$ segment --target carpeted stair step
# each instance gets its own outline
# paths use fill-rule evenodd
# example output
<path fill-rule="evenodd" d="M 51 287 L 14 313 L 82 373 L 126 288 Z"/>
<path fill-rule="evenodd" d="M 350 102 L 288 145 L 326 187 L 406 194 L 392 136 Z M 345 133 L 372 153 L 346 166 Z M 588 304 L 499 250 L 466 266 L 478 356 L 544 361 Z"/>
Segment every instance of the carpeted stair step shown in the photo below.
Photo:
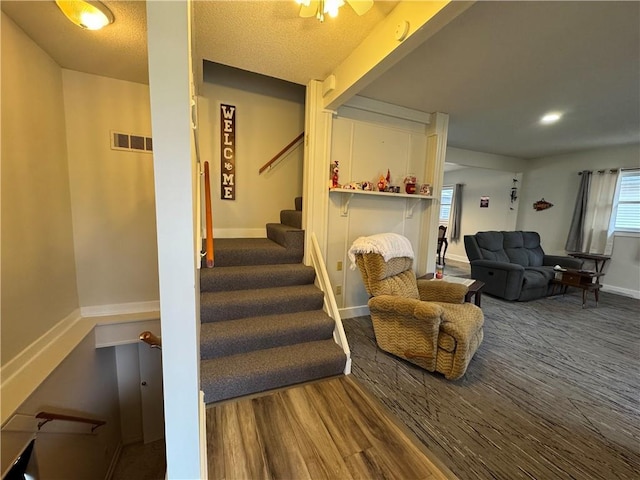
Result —
<path fill-rule="evenodd" d="M 302 229 L 302 212 L 297 210 L 282 210 L 280 213 L 280 224 L 286 225 L 294 227 L 298 229 Z"/>
<path fill-rule="evenodd" d="M 331 339 L 262 350 L 209 360 L 202 360 L 201 365 L 201 388 L 205 394 L 205 402 L 209 403 L 326 377 L 343 374 L 346 358 L 344 351 Z"/>
<path fill-rule="evenodd" d="M 299 251 L 303 253 L 304 245 L 304 231 L 294 227 L 286 225 L 273 223 L 266 224 L 267 237 L 282 246 L 293 251 Z"/>
<path fill-rule="evenodd" d="M 214 239 L 214 262 L 216 267 L 221 266 L 241 266 L 273 264 L 300 263 L 302 261 L 303 251 L 288 249 L 281 245 L 267 238 L 224 238 L 222 239 Z"/>
<path fill-rule="evenodd" d="M 266 349 L 307 342 L 331 339 L 335 325 L 334 321 L 323 310 L 314 310 L 287 314 L 245 318 L 220 322 L 202 323 L 200 337 L 200 355 L 203 360 L 249 352 L 262 349 Z"/>
<path fill-rule="evenodd" d="M 295 200 L 295 209 L 299 211 L 302 211 L 302 197 L 296 197 Z"/>
<path fill-rule="evenodd" d="M 254 289 L 307 284 L 313 283 L 315 279 L 315 271 L 312 267 L 299 263 L 297 264 L 259 265 L 251 266 L 238 266 L 206 268 L 200 270 L 200 286 L 201 292 L 206 292 Z"/>
<path fill-rule="evenodd" d="M 322 309 L 323 305 L 324 293 L 313 284 L 282 287 L 268 288 L 253 290 L 243 290 L 216 292 L 202 292 L 200 298 L 202 323 L 230 320 L 262 315 L 280 314 Z"/>

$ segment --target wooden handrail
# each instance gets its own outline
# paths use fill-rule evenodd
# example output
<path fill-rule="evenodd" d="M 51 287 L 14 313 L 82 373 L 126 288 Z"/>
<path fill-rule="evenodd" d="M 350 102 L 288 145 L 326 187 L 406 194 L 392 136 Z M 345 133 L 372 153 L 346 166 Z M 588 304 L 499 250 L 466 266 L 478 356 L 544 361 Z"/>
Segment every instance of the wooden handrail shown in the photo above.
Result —
<path fill-rule="evenodd" d="M 161 341 L 160 337 L 156 336 L 152 332 L 148 331 L 144 331 L 139 335 L 139 339 L 144 342 L 148 344 L 151 348 L 161 348 Z"/>
<path fill-rule="evenodd" d="M 304 137 L 304 130 L 292 141 L 279 152 L 275 156 L 259 169 L 259 174 L 263 173 L 267 169 L 275 162 L 285 153 L 297 143 Z"/>
<path fill-rule="evenodd" d="M 206 223 L 206 264 L 207 268 L 212 268 L 214 265 L 213 248 L 214 250 L 213 241 L 212 220 L 211 197 L 209 166 L 209 162 L 204 162 L 205 192 L 205 201 Z"/>
<path fill-rule="evenodd" d="M 38 431 L 47 423 L 51 421 L 58 420 L 82 423 L 92 424 L 91 432 L 92 432 L 99 427 L 106 424 L 106 421 L 87 418 L 83 417 L 59 414 L 48 412 L 38 412 L 35 417 L 44 420 L 38 423 Z"/>

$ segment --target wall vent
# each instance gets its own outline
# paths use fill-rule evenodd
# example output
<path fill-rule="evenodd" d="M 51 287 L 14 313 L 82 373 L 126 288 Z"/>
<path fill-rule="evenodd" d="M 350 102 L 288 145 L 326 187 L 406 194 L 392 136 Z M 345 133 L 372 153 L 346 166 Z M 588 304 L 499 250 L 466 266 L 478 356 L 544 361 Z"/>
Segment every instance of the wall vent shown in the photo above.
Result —
<path fill-rule="evenodd" d="M 111 149 L 136 152 L 148 153 L 152 153 L 153 149 L 152 138 L 144 136 L 111 131 Z"/>

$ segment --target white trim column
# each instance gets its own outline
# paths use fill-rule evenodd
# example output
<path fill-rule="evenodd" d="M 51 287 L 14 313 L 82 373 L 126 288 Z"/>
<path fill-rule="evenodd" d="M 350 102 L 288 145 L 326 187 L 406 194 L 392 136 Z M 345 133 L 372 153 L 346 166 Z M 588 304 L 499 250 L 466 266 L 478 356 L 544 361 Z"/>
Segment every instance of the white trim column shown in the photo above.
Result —
<path fill-rule="evenodd" d="M 332 112 L 323 109 L 322 81 L 312 80 L 307 86 L 305 112 L 305 138 L 303 182 L 303 228 L 305 232 L 305 255 L 304 263 L 310 266 L 310 254 L 312 250 L 311 233 L 315 233 L 323 257 L 326 257 L 327 249 L 327 230 L 329 171 L 329 161 L 331 149 Z"/>
<path fill-rule="evenodd" d="M 191 128 L 192 77 L 190 16 L 191 5 L 188 1 L 147 1 L 148 51 L 154 161 L 161 320 L 167 470 L 167 479 L 192 479 L 201 478 L 202 453 L 200 444 L 199 401 L 199 279 L 194 256 L 198 235 L 195 217 L 198 174 Z"/>
<path fill-rule="evenodd" d="M 444 169 L 448 131 L 449 115 L 437 112 L 431 114 L 431 122 L 427 127 L 426 133 L 427 137 L 427 149 L 425 153 L 425 170 L 423 176 L 432 186 L 432 194 L 434 198 L 428 205 L 423 218 L 419 249 L 422 252 L 427 252 L 426 257 L 418 256 L 418 262 L 416 266 L 416 272 L 419 276 L 429 272 L 435 272 L 436 254 L 441 192 L 443 184 Z"/>

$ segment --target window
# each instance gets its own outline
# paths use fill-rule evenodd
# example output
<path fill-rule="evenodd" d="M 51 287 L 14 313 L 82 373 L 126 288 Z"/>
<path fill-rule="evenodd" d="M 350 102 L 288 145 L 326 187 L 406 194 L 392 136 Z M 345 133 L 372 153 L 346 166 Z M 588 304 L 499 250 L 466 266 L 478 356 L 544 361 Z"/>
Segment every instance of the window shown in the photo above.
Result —
<path fill-rule="evenodd" d="M 640 170 L 635 170 L 631 171 L 621 171 L 619 181 L 614 199 L 614 213 L 612 217 L 614 220 L 614 231 L 621 232 L 636 232 L 640 233 Z"/>
<path fill-rule="evenodd" d="M 440 209 L 439 224 L 444 225 L 448 225 L 451 211 L 451 207 L 454 187 L 452 186 L 446 186 L 442 188 Z"/>

